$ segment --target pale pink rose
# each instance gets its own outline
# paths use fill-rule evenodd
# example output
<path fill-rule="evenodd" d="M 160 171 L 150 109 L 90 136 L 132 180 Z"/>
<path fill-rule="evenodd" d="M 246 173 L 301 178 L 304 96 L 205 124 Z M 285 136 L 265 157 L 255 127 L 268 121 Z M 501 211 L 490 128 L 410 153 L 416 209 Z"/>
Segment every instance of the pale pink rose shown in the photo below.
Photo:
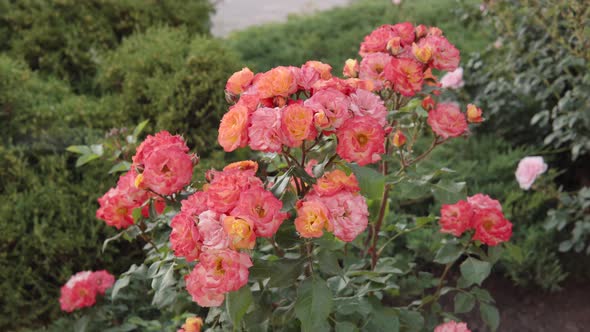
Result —
<path fill-rule="evenodd" d="M 434 332 L 471 332 L 468 328 L 466 323 L 458 323 L 454 321 L 449 321 L 449 322 L 441 324 L 434 329 Z"/>
<path fill-rule="evenodd" d="M 484 209 L 492 209 L 497 210 L 501 212 L 502 208 L 501 203 L 497 200 L 493 199 L 489 196 L 484 194 L 478 193 L 478 194 L 468 197 L 467 200 L 474 212 L 478 212 Z"/>
<path fill-rule="evenodd" d="M 498 38 L 493 44 L 494 48 L 499 49 L 503 46 L 503 40 L 500 38 Z"/>
<path fill-rule="evenodd" d="M 526 190 L 530 189 L 532 185 L 538 176 L 546 172 L 548 167 L 541 156 L 530 156 L 522 159 L 519 163 L 515 174 L 517 180 L 519 184 L 522 189 Z"/>
<path fill-rule="evenodd" d="M 455 70 L 451 72 L 446 73 L 441 79 L 440 82 L 441 83 L 443 88 L 452 89 L 458 89 L 463 87 L 464 86 L 463 75 L 463 68 L 460 67 Z"/>
<path fill-rule="evenodd" d="M 351 242 L 361 233 L 365 230 L 368 224 L 368 218 L 369 214 L 367 205 L 364 197 L 359 194 L 354 194 L 344 190 L 332 196 L 320 198 L 329 211 L 329 221 L 332 226 L 334 235 L 341 240 L 347 242 Z"/>
<path fill-rule="evenodd" d="M 382 90 L 384 86 L 385 76 L 385 70 L 386 66 L 390 63 L 393 57 L 386 53 L 377 52 L 379 53 L 371 53 L 366 55 L 362 60 L 360 65 L 359 78 L 365 80 L 371 80 L 373 83 L 376 91 Z"/>
<path fill-rule="evenodd" d="M 359 88 L 356 92 L 350 95 L 350 109 L 355 116 L 369 116 L 373 118 L 380 126 L 385 127 L 387 124 L 387 111 L 383 101 L 379 96 L 368 91 L 360 89 Z"/>
<path fill-rule="evenodd" d="M 260 108 L 252 113 L 250 127 L 248 131 L 249 140 L 250 140 L 249 144 L 252 149 L 265 152 L 280 152 L 282 145 L 281 122 L 281 110 L 278 108 Z"/>
<path fill-rule="evenodd" d="M 221 215 L 213 211 L 209 210 L 199 214 L 199 221 L 197 226 L 198 232 L 200 235 L 202 243 L 202 249 L 207 250 L 224 249 L 229 247 L 230 241 L 221 221 L 225 215 Z"/>
<path fill-rule="evenodd" d="M 335 129 L 341 126 L 343 122 L 351 116 L 348 110 L 350 102 L 349 99 L 345 94 L 334 88 L 327 88 L 316 92 L 313 96 L 304 102 L 304 106 L 305 106 L 313 110 L 314 116 L 321 114 L 326 120 L 326 126 L 321 127 L 330 127 Z"/>
<path fill-rule="evenodd" d="M 400 0 L 392 0 L 392 4 L 396 5 L 400 5 L 402 1 Z"/>

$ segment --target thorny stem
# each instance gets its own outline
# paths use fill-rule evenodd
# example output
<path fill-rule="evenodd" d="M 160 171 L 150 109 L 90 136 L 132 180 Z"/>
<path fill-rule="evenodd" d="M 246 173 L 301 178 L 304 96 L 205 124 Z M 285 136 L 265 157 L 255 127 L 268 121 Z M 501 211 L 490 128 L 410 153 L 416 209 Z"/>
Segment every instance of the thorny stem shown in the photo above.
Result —
<path fill-rule="evenodd" d="M 149 235 L 145 233 L 145 228 L 146 226 L 144 222 L 142 221 L 138 226 L 138 227 L 140 230 L 140 234 L 143 240 L 149 243 L 153 248 L 156 252 L 158 252 L 158 248 L 149 236 Z"/>
<path fill-rule="evenodd" d="M 278 245 L 274 237 L 269 240 L 269 241 L 273 247 L 278 257 L 282 257 L 284 256 L 284 252 Z"/>

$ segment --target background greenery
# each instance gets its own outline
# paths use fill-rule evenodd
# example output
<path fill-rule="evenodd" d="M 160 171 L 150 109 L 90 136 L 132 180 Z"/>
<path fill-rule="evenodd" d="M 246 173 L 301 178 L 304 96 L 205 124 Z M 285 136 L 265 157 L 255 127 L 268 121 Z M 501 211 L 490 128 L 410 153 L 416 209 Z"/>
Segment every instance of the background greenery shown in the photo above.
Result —
<path fill-rule="evenodd" d="M 580 0 L 564 2 L 546 1 L 497 1 L 481 12 L 478 0 L 405 1 L 398 7 L 385 0 L 363 0 L 313 16 L 291 16 L 287 22 L 247 28 L 222 41 L 209 37 L 211 6 L 205 1 L 167 1 L 111 0 L 75 1 L 71 0 L 19 1 L 0 0 L 0 263 L 3 268 L 0 274 L 0 330 L 40 327 L 60 317 L 50 330 L 63 330 L 72 325 L 72 317 L 60 314 L 58 303 L 59 287 L 77 270 L 108 268 L 117 274 L 141 257 L 138 245 L 119 241 L 104 254 L 100 254 L 101 242 L 114 232 L 95 218 L 96 199 L 117 181 L 115 176 L 106 174 L 112 164 L 100 160 L 80 169 L 75 167 L 76 156 L 64 150 L 68 145 L 97 143 L 112 127 L 132 127 L 142 120 L 150 119 L 148 132 L 164 129 L 184 134 L 190 145 L 214 164 L 224 155 L 215 150 L 216 126 L 225 108 L 223 88 L 228 75 L 245 65 L 258 72 L 279 65 L 300 65 L 310 59 L 328 62 L 338 75 L 346 58 L 355 57 L 362 37 L 381 24 L 409 21 L 442 27 L 447 37 L 461 49 L 466 82 L 465 90 L 443 97 L 476 101 L 483 109 L 487 120 L 482 129 L 467 141 L 459 140 L 441 148 L 428 160 L 432 164 L 444 164 L 456 172 L 440 175 L 440 180 L 466 181 L 462 194 L 486 193 L 502 201 L 507 216 L 515 223 L 515 243 L 521 247 L 522 260 L 503 260 L 501 271 L 519 285 L 557 290 L 567 275 L 576 278 L 588 277 L 588 238 L 590 231 L 588 187 L 590 180 L 587 166 L 590 147 L 590 95 L 589 62 L 587 50 L 590 9 Z M 148 303 L 128 301 L 127 308 L 111 307 L 110 321 L 129 322 L 129 307 L 138 307 L 130 324 L 157 331 L 175 324 L 158 325 L 157 320 L 179 320 L 175 315 L 147 310 Z M 522 156 L 543 154 L 553 171 L 544 176 L 533 191 L 521 191 L 514 179 L 514 170 Z M 439 204 L 431 190 L 391 204 L 397 218 L 438 213 Z M 416 249 L 425 259 L 432 254 L 428 239 L 436 235 L 424 230 L 400 245 Z M 492 46 L 497 39 L 503 44 L 498 48 Z"/>

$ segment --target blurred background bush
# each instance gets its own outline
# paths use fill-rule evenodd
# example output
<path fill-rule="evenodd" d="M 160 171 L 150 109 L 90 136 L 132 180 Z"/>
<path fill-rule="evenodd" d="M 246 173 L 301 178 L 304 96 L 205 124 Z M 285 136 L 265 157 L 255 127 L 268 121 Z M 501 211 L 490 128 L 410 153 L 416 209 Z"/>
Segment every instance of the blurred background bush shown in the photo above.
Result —
<path fill-rule="evenodd" d="M 428 0 L 403 1 L 401 6 L 393 6 L 389 0 L 362 0 L 315 15 L 290 17 L 287 22 L 262 25 L 235 32 L 223 41 L 209 37 L 210 16 L 213 6 L 207 1 L 75 0 L 0 0 L 0 262 L 3 268 L 0 274 L 0 330 L 16 330 L 29 327 L 34 331 L 60 318 L 49 330 L 71 330 L 72 317 L 60 314 L 58 302 L 59 289 L 72 273 L 82 270 L 107 268 L 116 274 L 138 259 L 140 244 L 113 242 L 104 255 L 100 251 L 103 240 L 116 233 L 94 217 L 97 198 L 116 182 L 116 176 L 106 174 L 112 164 L 100 160 L 76 169 L 76 155 L 65 151 L 66 146 L 94 144 L 113 128 L 132 127 L 142 120 L 150 120 L 147 132 L 163 129 L 183 134 L 208 165 L 220 164 L 224 157 L 216 147 L 216 126 L 226 107 L 223 90 L 227 77 L 245 65 L 259 72 L 278 65 L 300 65 L 311 58 L 329 63 L 339 75 L 345 59 L 355 57 L 362 37 L 381 24 L 409 21 L 439 26 L 462 53 L 465 89 L 442 96 L 462 101 L 475 100 L 483 109 L 487 122 L 469 141 L 457 140 L 435 152 L 428 163 L 446 165 L 455 172 L 439 175 L 440 180 L 450 179 L 466 182 L 462 194 L 486 193 L 502 201 L 507 217 L 515 223 L 515 241 L 521 255 L 505 255 L 499 271 L 519 285 L 535 289 L 558 290 L 568 278 L 580 279 L 589 277 L 590 231 L 590 167 L 590 85 L 588 49 L 590 10 L 584 0 L 563 1 L 535 0 L 518 1 Z M 442 200 L 429 189 L 392 205 L 396 219 L 437 214 Z M 519 160 L 528 155 L 542 155 L 551 167 L 531 191 L 521 191 L 513 176 Z M 119 323 L 130 309 L 136 327 L 161 331 L 157 313 L 145 309 L 148 305 L 140 301 L 132 306 L 111 308 Z M 425 257 L 434 254 L 428 244 L 433 232 L 424 231 L 397 246 L 409 246 Z M 159 319 L 174 319 L 166 313 Z"/>

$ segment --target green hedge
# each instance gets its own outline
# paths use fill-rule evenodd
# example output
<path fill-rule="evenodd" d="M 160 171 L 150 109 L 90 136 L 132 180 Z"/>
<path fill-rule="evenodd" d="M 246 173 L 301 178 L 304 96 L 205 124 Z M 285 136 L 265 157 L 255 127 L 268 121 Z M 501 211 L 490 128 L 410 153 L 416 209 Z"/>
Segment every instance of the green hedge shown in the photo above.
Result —
<path fill-rule="evenodd" d="M 330 10 L 315 15 L 305 16 L 291 16 L 286 23 L 273 23 L 249 28 L 232 34 L 228 42 L 241 54 L 243 61 L 254 70 L 261 71 L 280 65 L 300 65 L 310 59 L 322 61 L 332 65 L 336 74 L 341 72 L 344 62 L 347 58 L 358 57 L 358 50 L 363 37 L 382 24 L 392 24 L 407 21 L 417 24 L 435 25 L 442 29 L 451 42 L 455 43 L 465 57 L 468 53 L 482 48 L 491 41 L 483 30 L 471 30 L 467 34 L 463 25 L 452 11 L 459 3 L 455 0 L 445 0 L 433 1 L 425 0 L 403 1 L 401 6 L 392 5 L 391 1 L 383 0 L 360 0 L 349 6 Z M 468 0 L 467 3 L 478 3 L 473 0 Z"/>
<path fill-rule="evenodd" d="M 135 35 L 125 40 L 119 48 L 106 54 L 100 66 L 96 81 L 102 93 L 106 95 L 111 94 L 116 101 L 118 111 L 122 113 L 129 123 L 137 123 L 145 118 L 150 120 L 152 130 L 164 129 L 185 135 L 190 146 L 195 148 L 201 155 L 206 155 L 216 146 L 217 130 L 221 117 L 227 110 L 228 106 L 224 98 L 224 88 L 228 77 L 239 68 L 236 55 L 219 41 L 201 37 L 193 37 L 184 29 L 162 27 L 148 29 L 147 33 Z"/>
<path fill-rule="evenodd" d="M 29 0 L 20 1 L 0 0 L 0 51 L 7 52 L 16 58 L 23 59 L 33 69 L 52 74 L 72 82 L 76 85 L 85 84 L 92 78 L 103 51 L 114 48 L 126 37 L 137 31 L 143 31 L 153 25 L 164 24 L 172 26 L 184 26 L 192 33 L 208 33 L 210 25 L 209 16 L 213 9 L 212 5 L 206 0 L 183 1 L 179 0 L 148 1 L 140 0 Z"/>

